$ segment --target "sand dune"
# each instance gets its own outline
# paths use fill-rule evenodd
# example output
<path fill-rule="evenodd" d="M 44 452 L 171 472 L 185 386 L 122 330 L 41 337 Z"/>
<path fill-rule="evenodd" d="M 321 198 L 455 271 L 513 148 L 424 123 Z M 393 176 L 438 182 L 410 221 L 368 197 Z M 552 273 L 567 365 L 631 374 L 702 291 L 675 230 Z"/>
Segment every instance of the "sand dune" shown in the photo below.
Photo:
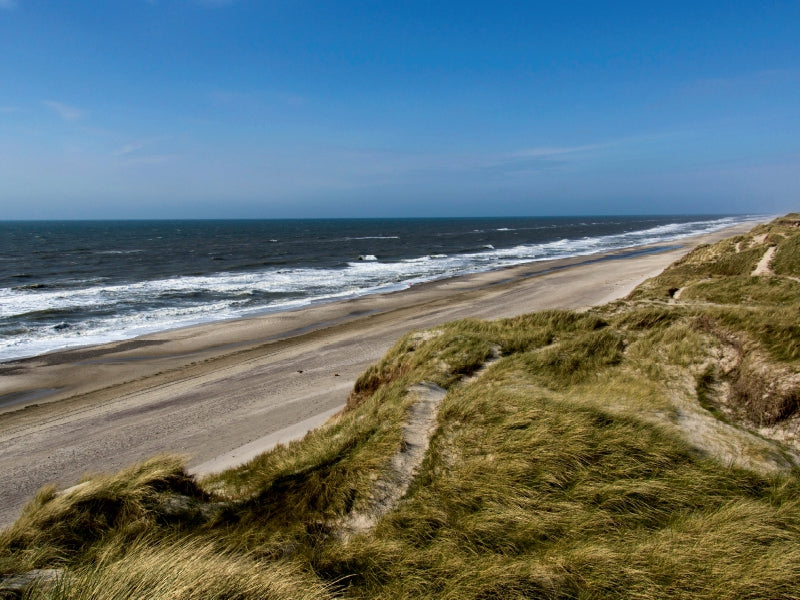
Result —
<path fill-rule="evenodd" d="M 357 376 L 371 363 L 376 362 L 404 332 L 462 318 L 501 318 L 548 308 L 580 308 L 618 299 L 697 245 L 749 230 L 753 223 L 686 240 L 666 250 L 638 252 L 628 251 L 538 263 L 415 286 L 404 291 L 315 306 L 300 310 L 169 331 L 122 342 L 74 350 L 0 364 L 0 526 L 9 524 L 38 489 L 48 483 L 64 486 L 75 484 L 84 473 L 114 470 L 157 453 L 170 452 L 186 455 L 189 467 L 201 474 L 243 462 L 278 442 L 297 437 L 341 408 Z"/>

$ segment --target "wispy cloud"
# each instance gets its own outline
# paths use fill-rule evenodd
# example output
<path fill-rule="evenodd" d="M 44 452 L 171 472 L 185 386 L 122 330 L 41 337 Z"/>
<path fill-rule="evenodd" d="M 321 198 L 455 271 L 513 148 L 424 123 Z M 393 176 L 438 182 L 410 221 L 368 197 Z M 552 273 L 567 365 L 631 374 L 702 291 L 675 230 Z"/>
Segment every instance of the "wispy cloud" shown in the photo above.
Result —
<path fill-rule="evenodd" d="M 425 182 L 448 181 L 454 179 L 484 182 L 535 177 L 542 174 L 562 169 L 571 162 L 584 159 L 589 150 L 606 146 L 598 144 L 589 146 L 533 148 L 504 152 L 467 154 L 400 152 L 383 149 L 329 149 L 321 155 L 322 163 L 335 165 L 335 171 L 340 174 L 348 174 L 357 180 L 384 183 L 400 182 L 411 179 Z"/>
<path fill-rule="evenodd" d="M 797 81 L 800 75 L 795 69 L 768 69 L 759 71 L 744 73 L 737 76 L 699 79 L 691 82 L 682 87 L 682 91 L 687 94 L 709 94 L 743 92 L 751 92 L 755 89 L 774 86 Z"/>
<path fill-rule="evenodd" d="M 130 143 L 124 145 L 116 150 L 112 152 L 112 156 L 124 156 L 129 155 L 138 151 L 145 147 L 145 143 Z"/>
<path fill-rule="evenodd" d="M 375 148 L 327 148 L 317 155 L 316 164 L 334 165 L 336 174 L 347 179 L 373 183 L 388 184 L 412 180 L 433 183 L 445 181 L 470 181 L 478 185 L 501 183 L 517 184 L 552 177 L 597 165 L 611 156 L 636 156 L 642 149 L 675 139 L 681 133 L 644 134 L 583 144 L 522 147 L 505 151 L 467 154 L 446 152 L 438 153 L 408 151 L 404 152 Z"/>
<path fill-rule="evenodd" d="M 610 142 L 569 146 L 546 146 L 526 148 L 514 151 L 482 154 L 467 156 L 449 157 L 443 160 L 427 160 L 429 167 L 450 171 L 471 171 L 496 177 L 511 176 L 527 176 L 560 168 L 570 162 L 577 161 L 598 153 L 622 142 Z"/>
<path fill-rule="evenodd" d="M 51 100 L 43 101 L 44 106 L 45 105 L 57 113 L 60 117 L 66 121 L 75 121 L 80 119 L 85 115 L 85 111 L 75 107 L 59 102 Z"/>
<path fill-rule="evenodd" d="M 525 149 L 515 152 L 510 156 L 518 158 L 544 158 L 572 154 L 583 153 L 607 148 L 615 144 L 613 141 L 606 143 L 590 144 L 574 146 L 548 147 L 537 147 Z"/>
<path fill-rule="evenodd" d="M 115 150 L 111 152 L 111 156 L 115 158 L 121 164 L 127 166 L 154 165 L 162 164 L 174 160 L 178 155 L 164 151 L 162 142 L 169 140 L 171 136 L 164 135 L 145 139 L 134 140 L 124 144 Z"/>

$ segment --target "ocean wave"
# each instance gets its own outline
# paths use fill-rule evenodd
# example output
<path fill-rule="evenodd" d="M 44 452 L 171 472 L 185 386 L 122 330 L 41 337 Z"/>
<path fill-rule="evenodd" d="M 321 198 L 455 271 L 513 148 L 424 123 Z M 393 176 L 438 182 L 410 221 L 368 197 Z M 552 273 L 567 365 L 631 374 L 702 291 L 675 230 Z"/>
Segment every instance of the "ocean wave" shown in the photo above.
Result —
<path fill-rule="evenodd" d="M 0 289 L 0 361 L 72 346 L 106 342 L 166 329 L 278 310 L 297 308 L 314 303 L 400 289 L 414 284 L 457 275 L 479 272 L 528 262 L 585 255 L 642 245 L 669 242 L 683 237 L 711 232 L 745 220 L 739 216 L 657 225 L 653 227 L 602 236 L 585 236 L 496 248 L 490 243 L 472 251 L 457 253 L 427 253 L 416 257 L 385 261 L 366 253 L 362 259 L 334 268 L 275 266 L 241 272 L 222 272 L 205 275 L 187 275 L 122 284 L 112 284 L 99 278 L 84 281 L 81 287 L 56 287 L 35 283 Z"/>
<path fill-rule="evenodd" d="M 437 253 L 411 259 L 382 263 L 372 254 L 362 255 L 360 260 L 340 269 L 314 268 L 293 268 L 269 269 L 239 273 L 224 272 L 202 276 L 184 276 L 126 284 L 102 285 L 101 278 L 63 282 L 54 285 L 33 283 L 0 290 L 0 317 L 4 318 L 49 309 L 87 308 L 124 301 L 141 302 L 169 294 L 184 295 L 189 293 L 212 294 L 237 294 L 247 290 L 281 293 L 295 293 L 313 296 L 344 285 L 357 288 L 364 282 L 367 288 L 380 283 L 380 277 L 389 277 L 389 282 L 404 278 L 437 277 L 456 269 L 466 272 L 517 263 L 532 259 L 557 258 L 618 249 L 638 245 L 668 241 L 691 235 L 706 233 L 732 224 L 736 220 L 727 218 L 718 220 L 664 225 L 643 230 L 611 235 L 576 239 L 565 238 L 545 243 L 519 245 L 507 248 L 498 248 L 488 245 L 477 251 L 451 255 Z M 69 289 L 78 284 L 84 287 Z"/>

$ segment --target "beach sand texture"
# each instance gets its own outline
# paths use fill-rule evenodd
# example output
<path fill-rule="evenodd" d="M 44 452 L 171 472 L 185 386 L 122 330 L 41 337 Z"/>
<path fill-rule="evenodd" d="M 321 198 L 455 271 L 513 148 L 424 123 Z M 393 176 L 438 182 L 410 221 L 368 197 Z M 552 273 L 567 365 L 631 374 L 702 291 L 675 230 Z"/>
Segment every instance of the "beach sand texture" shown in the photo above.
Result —
<path fill-rule="evenodd" d="M 358 375 L 370 364 L 377 361 L 404 332 L 463 318 L 495 319 L 551 308 L 573 309 L 600 304 L 622 297 L 696 246 L 750 230 L 754 222 L 687 239 L 658 252 L 621 252 L 536 263 L 415 286 L 403 291 L 308 307 L 299 310 L 162 332 L 127 341 L 67 351 L 0 364 L 0 527 L 10 524 L 42 485 L 73 486 L 85 473 L 110 472 L 164 451 L 184 455 L 191 470 L 199 475 L 239 464 L 278 443 L 299 437 L 341 409 Z"/>

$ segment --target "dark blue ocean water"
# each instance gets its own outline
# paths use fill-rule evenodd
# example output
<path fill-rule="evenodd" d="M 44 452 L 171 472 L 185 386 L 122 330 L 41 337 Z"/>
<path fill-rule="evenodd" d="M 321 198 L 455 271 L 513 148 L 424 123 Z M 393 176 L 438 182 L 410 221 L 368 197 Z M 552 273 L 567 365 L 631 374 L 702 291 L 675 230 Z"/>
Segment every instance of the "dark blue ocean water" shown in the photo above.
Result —
<path fill-rule="evenodd" d="M 311 303 L 399 289 L 415 283 L 538 260 L 566 257 L 671 240 L 724 227 L 750 219 L 746 216 L 654 217 L 485 218 L 449 219 L 203 221 L 49 222 L 0 222 L 0 360 L 9 360 L 67 347 L 111 341 L 175 327 L 303 306 Z"/>

